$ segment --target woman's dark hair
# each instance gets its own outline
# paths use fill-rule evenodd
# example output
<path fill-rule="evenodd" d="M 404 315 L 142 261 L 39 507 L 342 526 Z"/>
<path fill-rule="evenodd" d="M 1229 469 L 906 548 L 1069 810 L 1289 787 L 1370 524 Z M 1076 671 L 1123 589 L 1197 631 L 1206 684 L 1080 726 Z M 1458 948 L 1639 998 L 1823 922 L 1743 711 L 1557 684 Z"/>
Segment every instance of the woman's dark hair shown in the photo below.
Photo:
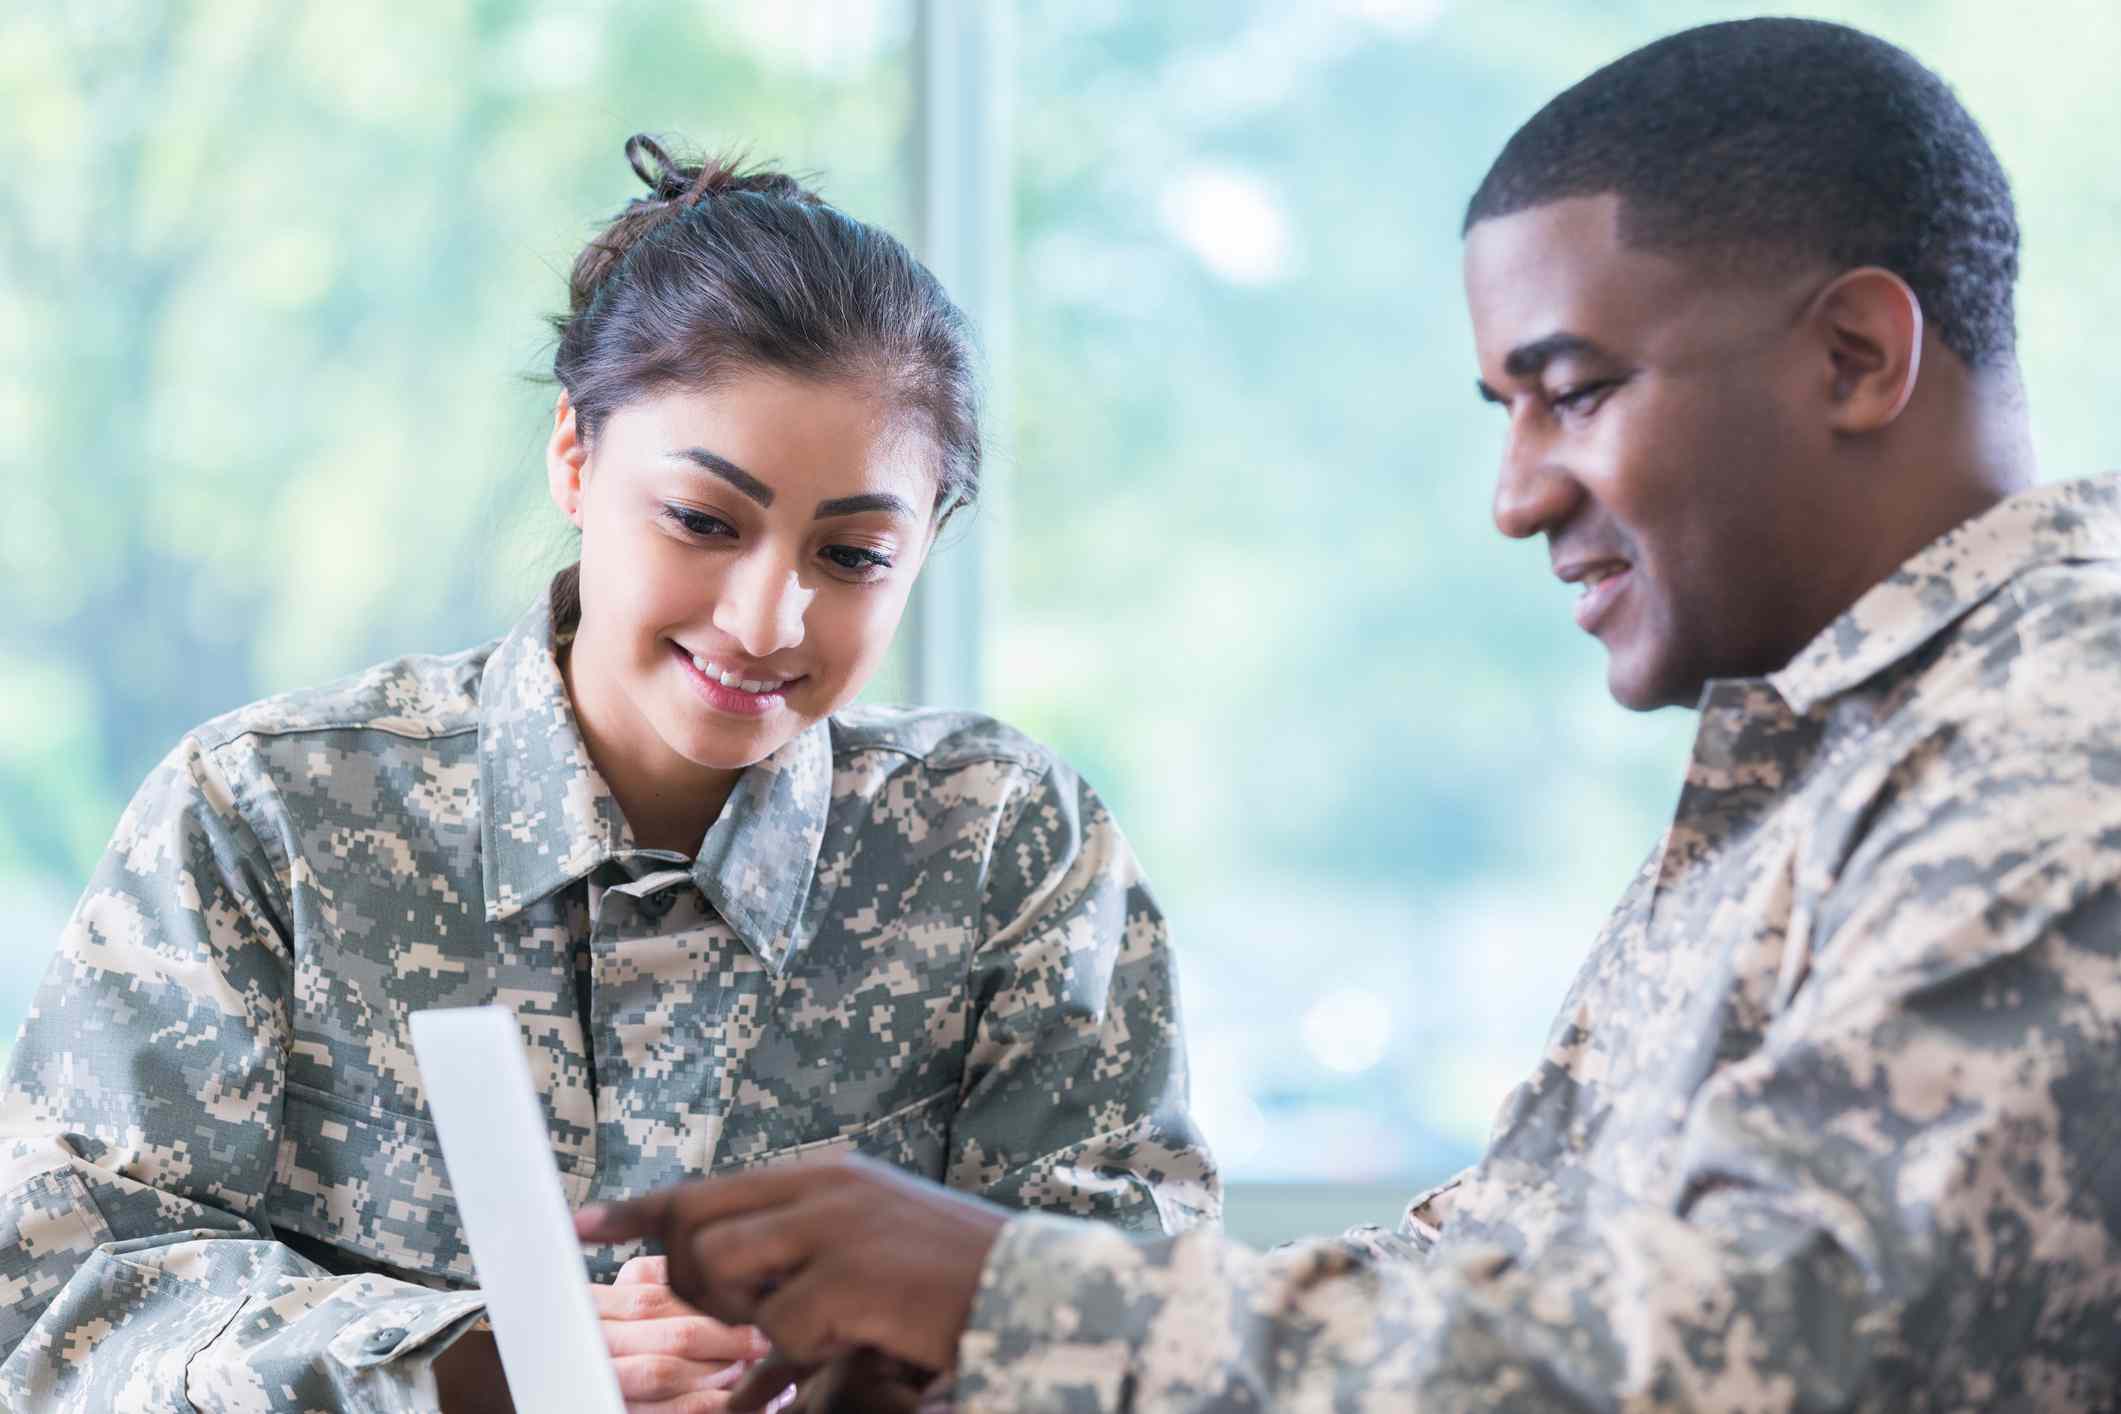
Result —
<path fill-rule="evenodd" d="M 708 389 L 733 376 L 762 371 L 873 386 L 898 411 L 921 419 L 939 457 L 935 512 L 944 517 L 975 500 L 982 455 L 974 351 L 967 321 L 931 273 L 894 236 L 836 210 L 788 174 L 724 159 L 674 160 L 653 137 L 637 133 L 624 144 L 629 165 L 650 191 L 632 200 L 578 256 L 571 272 L 569 310 L 552 321 L 559 338 L 552 369 L 574 407 L 578 436 L 591 445 L 607 415 L 632 400 L 674 388 Z"/>

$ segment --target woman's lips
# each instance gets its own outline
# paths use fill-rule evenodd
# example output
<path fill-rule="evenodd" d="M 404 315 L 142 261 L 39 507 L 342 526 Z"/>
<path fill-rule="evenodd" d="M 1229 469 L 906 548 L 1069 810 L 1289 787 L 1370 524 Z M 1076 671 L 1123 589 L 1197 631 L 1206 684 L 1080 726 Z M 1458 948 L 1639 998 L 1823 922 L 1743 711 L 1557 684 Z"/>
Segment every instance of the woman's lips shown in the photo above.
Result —
<path fill-rule="evenodd" d="M 738 686 L 728 686 L 717 677 L 709 675 L 694 655 L 680 646 L 673 644 L 673 650 L 694 690 L 710 708 L 727 715 L 756 719 L 785 706 L 787 689 L 802 680 L 801 676 L 780 681 L 778 685 L 768 690 L 753 692 Z"/>

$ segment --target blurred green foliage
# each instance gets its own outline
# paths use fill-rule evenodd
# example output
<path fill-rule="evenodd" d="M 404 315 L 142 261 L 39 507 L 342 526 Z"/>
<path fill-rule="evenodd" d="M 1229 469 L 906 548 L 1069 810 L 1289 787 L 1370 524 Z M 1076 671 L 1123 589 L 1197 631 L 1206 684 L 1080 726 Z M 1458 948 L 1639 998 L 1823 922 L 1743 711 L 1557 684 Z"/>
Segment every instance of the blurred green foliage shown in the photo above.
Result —
<path fill-rule="evenodd" d="M 1204 1116 L 1240 1174 L 1435 1174 L 1470 1153 L 1627 872 L 1660 830 L 1692 727 L 1684 713 L 1631 718 L 1606 700 L 1599 651 L 1574 630 L 1541 548 L 1504 543 L 1485 519 L 1500 422 L 1477 402 L 1456 264 L 1461 206 L 1507 134 L 1560 86 L 1659 32 L 1745 12 L 1729 5 L 1551 0 L 1497 7 L 1424 0 L 1029 0 L 1016 7 L 1013 393 L 983 524 L 999 559 L 991 706 L 1064 750 L 1112 799 L 1178 927 Z M 0 524 L 0 563 L 17 601 L 0 632 L 0 918 L 0 1046 L 129 790 L 187 726 L 233 705 L 408 651 L 452 649 L 498 633 L 568 550 L 542 493 L 546 327 L 579 243 L 635 188 L 619 144 L 643 128 L 791 162 L 857 215 L 910 229 L 911 0 L 617 4 L 34 3 L 0 14 L 0 467 L 14 493 Z M 2121 21 L 2107 4 L 1872 3 L 1811 8 L 1898 40 L 1954 81 L 2014 175 L 2027 242 L 2020 328 L 2048 475 L 2080 475 L 2115 461 L 2121 430 L 2093 370 L 2116 316 L 2121 170 L 2106 158 Z"/>
<path fill-rule="evenodd" d="M 12 491 L 0 551 L 15 601 L 0 634 L 0 906 L 19 935 L 0 956 L 0 1036 L 10 1038 L 57 927 L 135 784 L 191 724 L 256 697 L 337 676 L 391 655 L 462 647 L 501 632 L 569 550 L 542 490 L 550 314 L 565 303 L 565 269 L 602 219 L 641 188 L 620 153 L 626 135 L 645 128 L 818 171 L 827 194 L 861 216 L 903 226 L 911 14 L 905 4 L 566 7 L 484 2 L 369 7 L 314 0 L 69 3 L 0 10 L 0 339 L 0 466 Z"/>
<path fill-rule="evenodd" d="M 1250 1176 L 1436 1176 L 1475 1151 L 1504 1088 L 1520 1077 L 1607 907 L 1664 824 L 1694 725 L 1689 713 L 1629 716 L 1605 697 L 1602 650 L 1575 628 L 1543 546 L 1506 543 L 1486 515 L 1502 420 L 1478 401 L 1457 259 L 1463 205 L 1511 131 L 1556 92 L 1600 64 L 1673 28 L 1748 13 L 1737 5 L 1555 0 L 1497 5 L 1410 0 L 1138 4 L 1081 0 L 1019 8 L 1015 475 L 1009 483 L 996 695 L 1002 712 L 1056 743 L 1111 795 L 1178 927 L 1202 1111 L 1232 1170 Z M 1953 81 L 2014 175 L 2027 242 L 2021 309 L 2025 361 L 2049 476 L 2081 476 L 2121 459 L 2121 424 L 2093 371 L 2121 311 L 2118 167 L 2104 150 L 2121 105 L 2111 81 L 2121 13 L 2107 3 L 2009 7 L 1904 1 L 1801 7 L 1899 41 Z"/>

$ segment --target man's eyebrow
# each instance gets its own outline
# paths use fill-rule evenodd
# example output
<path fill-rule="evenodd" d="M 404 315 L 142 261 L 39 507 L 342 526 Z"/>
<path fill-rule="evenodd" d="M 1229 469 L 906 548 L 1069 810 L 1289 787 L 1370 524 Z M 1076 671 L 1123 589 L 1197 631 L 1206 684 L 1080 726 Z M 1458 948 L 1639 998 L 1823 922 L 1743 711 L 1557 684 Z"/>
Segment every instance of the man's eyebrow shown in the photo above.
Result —
<path fill-rule="evenodd" d="M 705 448 L 691 446 L 668 453 L 671 457 L 686 460 L 721 478 L 762 507 L 770 507 L 776 497 L 773 489 L 740 467 Z"/>
<path fill-rule="evenodd" d="M 1515 347 L 1506 356 L 1503 362 L 1504 372 L 1513 378 L 1528 378 L 1537 376 L 1550 363 L 1562 357 L 1579 356 L 1610 358 L 1609 352 L 1593 341 L 1580 335 L 1564 332 L 1557 332 Z"/>
<path fill-rule="evenodd" d="M 813 519 L 821 519 L 858 514 L 871 511 L 883 511 L 910 519 L 915 518 L 915 511 L 905 500 L 892 493 L 868 493 L 848 497 L 825 500 L 817 505 Z"/>

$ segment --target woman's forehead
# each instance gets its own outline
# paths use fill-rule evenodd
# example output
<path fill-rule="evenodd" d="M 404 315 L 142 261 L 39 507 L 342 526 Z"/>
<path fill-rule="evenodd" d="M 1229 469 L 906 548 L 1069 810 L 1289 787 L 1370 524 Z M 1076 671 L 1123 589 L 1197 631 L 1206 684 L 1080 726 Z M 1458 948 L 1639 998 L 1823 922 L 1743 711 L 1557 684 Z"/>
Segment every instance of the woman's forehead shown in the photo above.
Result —
<path fill-rule="evenodd" d="M 797 500 L 815 489 L 837 496 L 888 490 L 924 504 L 935 479 L 934 450 L 917 419 L 890 405 L 873 386 L 846 380 L 820 381 L 763 373 L 737 376 L 707 389 L 670 388 L 629 402 L 609 415 L 601 439 L 604 458 L 638 467 L 756 482 L 776 505 L 783 490 Z M 733 467 L 741 478 L 724 474 Z"/>

